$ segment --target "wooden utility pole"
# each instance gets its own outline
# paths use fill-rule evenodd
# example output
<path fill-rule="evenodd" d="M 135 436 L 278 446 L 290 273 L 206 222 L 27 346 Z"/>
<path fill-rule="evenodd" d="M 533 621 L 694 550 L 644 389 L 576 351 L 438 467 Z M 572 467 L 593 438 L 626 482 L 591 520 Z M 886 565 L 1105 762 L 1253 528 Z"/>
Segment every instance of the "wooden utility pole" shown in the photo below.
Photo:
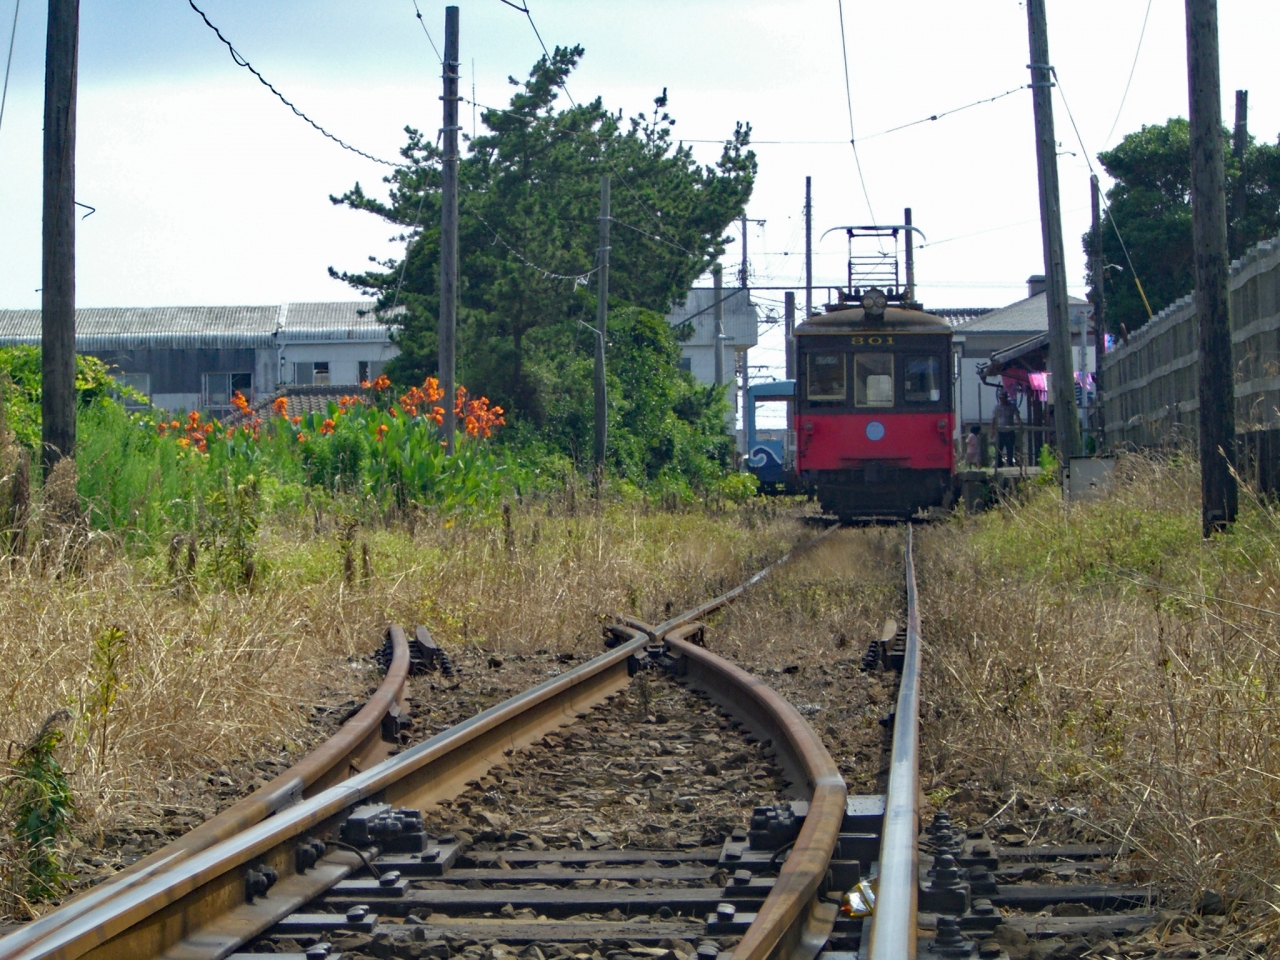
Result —
<path fill-rule="evenodd" d="M 1216 0 L 1185 0 L 1191 151 L 1195 301 L 1199 332 L 1199 445 L 1202 491 L 1202 528 L 1205 538 L 1236 520 L 1238 491 L 1232 470 L 1235 462 L 1235 423 L 1232 348 L 1228 308 L 1228 257 Z"/>
<path fill-rule="evenodd" d="M 607 435 L 607 418 L 605 354 L 609 280 L 608 274 L 610 243 L 611 189 L 609 175 L 604 175 L 601 180 L 600 197 L 599 236 L 597 256 L 598 286 L 594 371 L 594 460 L 596 493 L 600 491 L 604 476 Z"/>
<path fill-rule="evenodd" d="M 1235 94 L 1235 119 L 1232 142 L 1232 152 L 1237 162 L 1238 175 L 1234 187 L 1228 225 L 1228 255 L 1233 258 L 1243 255 L 1244 251 L 1241 230 L 1246 213 L 1247 201 L 1247 183 L 1244 170 L 1248 141 L 1247 115 L 1248 109 L 1248 91 L 1238 89 Z"/>
<path fill-rule="evenodd" d="M 748 220 L 744 211 L 740 218 L 740 223 L 742 235 L 741 263 L 739 273 L 739 287 L 745 289 L 748 285 L 748 255 L 747 251 L 748 237 Z"/>
<path fill-rule="evenodd" d="M 805 203 L 804 207 L 805 229 L 805 279 L 806 289 L 805 312 L 805 321 L 813 315 L 812 246 L 812 214 L 811 191 L 811 177 L 805 176 Z"/>
<path fill-rule="evenodd" d="M 713 283 L 713 319 L 714 381 L 716 386 L 721 386 L 725 384 L 724 355 L 723 349 L 725 338 L 723 322 L 722 268 L 718 262 L 712 265 Z"/>
<path fill-rule="evenodd" d="M 1044 0 L 1027 0 L 1033 100 L 1048 315 L 1049 357 L 1057 448 L 1064 466 L 1082 451 L 1079 422 L 1076 410 L 1065 262 L 1063 247 L 1057 161 L 1057 143 L 1055 138 L 1052 109 L 1051 78 Z"/>
<path fill-rule="evenodd" d="M 46 471 L 62 458 L 73 454 L 76 436 L 75 353 L 75 162 L 79 0 L 49 0 L 46 49 L 43 157 L 42 364 L 42 464 Z"/>
<path fill-rule="evenodd" d="M 785 377 L 790 380 L 794 380 L 796 376 L 794 346 L 794 336 L 796 297 L 794 291 L 785 291 L 784 296 L 784 335 Z"/>
<path fill-rule="evenodd" d="M 907 228 L 905 232 L 905 267 L 906 265 L 904 299 L 907 306 L 915 301 L 914 255 L 912 221 L 912 208 L 904 208 L 904 224 Z"/>
<path fill-rule="evenodd" d="M 1106 446 L 1105 427 L 1105 413 L 1102 402 L 1103 371 L 1102 364 L 1106 349 L 1105 303 L 1104 283 L 1106 268 L 1103 258 L 1101 234 L 1101 200 L 1099 179 L 1096 174 L 1090 178 L 1091 191 L 1090 275 L 1092 282 L 1095 347 L 1095 391 L 1094 420 L 1097 433 L 1095 441 L 1095 451 L 1100 454 Z"/>
<path fill-rule="evenodd" d="M 439 380 L 444 393 L 444 437 L 447 451 L 453 453 L 456 422 L 454 406 L 456 394 L 456 321 L 458 277 L 458 190 L 459 10 L 458 6 L 447 6 L 445 12 L 445 37 L 443 67 L 443 128 L 441 245 L 440 250 L 440 302 L 438 332 L 438 354 Z"/>

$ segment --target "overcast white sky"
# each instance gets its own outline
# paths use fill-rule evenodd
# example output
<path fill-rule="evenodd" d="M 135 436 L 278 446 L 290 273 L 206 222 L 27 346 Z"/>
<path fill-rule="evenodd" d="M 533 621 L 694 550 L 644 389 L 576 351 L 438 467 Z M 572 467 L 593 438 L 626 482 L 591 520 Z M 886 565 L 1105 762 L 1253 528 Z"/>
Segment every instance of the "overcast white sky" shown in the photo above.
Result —
<path fill-rule="evenodd" d="M 78 226 L 78 303 L 83 306 L 272 303 L 356 298 L 355 292 L 328 277 L 325 268 L 360 269 L 370 255 L 386 256 L 390 231 L 372 217 L 336 208 L 327 199 L 358 181 L 377 193 L 383 168 L 338 148 L 298 120 L 230 56 L 184 0 L 82 0 L 77 197 L 98 210 Z M 1027 275 L 1043 271 L 1029 91 L 890 135 L 881 131 L 1026 84 L 1026 12 L 1019 0 L 845 0 L 855 131 L 875 218 L 897 223 L 906 205 L 929 238 L 916 257 L 920 297 L 927 306 L 998 306 L 1020 298 Z M 870 219 L 853 164 L 836 0 L 528 0 L 547 45 L 581 43 L 587 54 L 568 87 L 578 100 L 601 94 L 607 105 L 634 114 L 666 86 L 677 133 L 692 140 L 724 138 L 740 119 L 753 125 L 760 167 L 749 244 L 754 284 L 773 285 L 803 282 L 803 177 L 813 176 L 815 231 Z M 440 126 L 439 65 L 416 20 L 412 0 L 196 0 L 247 58 L 318 123 L 372 154 L 395 159 L 406 123 L 431 131 Z M 1149 0 L 1048 0 L 1050 52 L 1086 147 L 1094 155 L 1137 127 L 1187 113 L 1183 2 L 1154 0 L 1131 87 L 1120 108 Z M 20 8 L 8 102 L 0 134 L 0 308 L 39 306 L 41 124 L 45 4 L 24 0 Z M 1272 141 L 1280 130 L 1274 51 L 1280 12 L 1274 0 L 1234 0 L 1220 5 L 1224 118 L 1230 123 L 1234 89 L 1250 89 L 1250 129 L 1260 139 Z M 505 103 L 508 75 L 523 77 L 541 51 L 525 16 L 497 0 L 460 0 L 463 87 L 483 103 Z M 1081 237 L 1089 219 L 1088 168 L 1059 96 L 1055 102 L 1069 285 L 1083 293 Z M 834 234 L 816 248 L 816 280 L 836 283 L 843 272 L 844 239 Z M 444 2 L 418 0 L 428 29 L 441 42 Z M 780 364 L 777 330 L 767 333 L 752 364 Z M 8 39 L 14 0 L 0 0 L 0 45 Z M 699 156 L 712 161 L 719 146 L 700 143 Z M 783 294 L 760 291 L 765 306 Z"/>

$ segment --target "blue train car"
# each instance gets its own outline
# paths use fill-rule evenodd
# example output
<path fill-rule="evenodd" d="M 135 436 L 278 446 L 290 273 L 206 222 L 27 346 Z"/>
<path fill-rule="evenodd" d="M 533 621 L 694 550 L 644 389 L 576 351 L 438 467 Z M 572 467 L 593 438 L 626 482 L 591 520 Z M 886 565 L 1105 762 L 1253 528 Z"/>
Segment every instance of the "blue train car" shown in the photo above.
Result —
<path fill-rule="evenodd" d="M 748 387 L 744 409 L 744 423 L 746 436 L 747 466 L 750 472 L 756 476 L 763 492 L 790 492 L 794 487 L 792 470 L 785 443 L 781 440 L 760 438 L 757 434 L 756 421 L 756 403 L 761 402 L 784 402 L 794 399 L 795 383 L 791 379 L 752 385 Z"/>

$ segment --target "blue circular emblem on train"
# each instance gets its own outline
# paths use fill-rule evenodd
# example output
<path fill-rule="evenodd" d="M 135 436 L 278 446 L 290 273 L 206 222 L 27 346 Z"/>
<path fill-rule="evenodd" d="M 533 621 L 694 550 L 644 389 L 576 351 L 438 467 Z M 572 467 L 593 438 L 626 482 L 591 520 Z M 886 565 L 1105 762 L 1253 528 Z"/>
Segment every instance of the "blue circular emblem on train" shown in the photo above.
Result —
<path fill-rule="evenodd" d="M 865 432 L 867 438 L 872 441 L 879 441 L 885 436 L 885 427 L 881 422 L 872 420 L 866 425 Z"/>

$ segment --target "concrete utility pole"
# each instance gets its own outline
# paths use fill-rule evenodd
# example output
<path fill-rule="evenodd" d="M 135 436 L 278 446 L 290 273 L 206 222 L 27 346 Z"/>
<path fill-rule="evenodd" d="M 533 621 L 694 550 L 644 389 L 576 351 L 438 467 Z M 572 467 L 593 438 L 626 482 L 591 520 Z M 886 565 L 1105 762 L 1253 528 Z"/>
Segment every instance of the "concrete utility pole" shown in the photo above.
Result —
<path fill-rule="evenodd" d="M 49 0 L 46 51 L 43 159 L 42 365 L 42 441 L 41 462 L 47 472 L 60 458 L 73 455 L 76 435 L 75 354 L 75 162 L 79 0 Z"/>
<path fill-rule="evenodd" d="M 741 265 L 739 272 L 739 287 L 745 289 L 748 285 L 748 257 L 747 253 L 748 237 L 748 220 L 744 212 L 740 218 L 740 223 L 742 234 Z"/>
<path fill-rule="evenodd" d="M 805 229 L 805 281 L 806 285 L 805 320 L 809 319 L 813 314 L 812 250 L 812 214 L 811 191 L 811 177 L 805 176 L 805 203 L 804 207 Z"/>
<path fill-rule="evenodd" d="M 444 394 L 444 437 L 447 451 L 453 453 L 456 422 L 454 407 L 456 392 L 456 320 L 458 276 L 458 189 L 459 7 L 447 6 L 445 12 L 445 39 L 443 65 L 443 141 L 440 269 L 441 273 L 438 333 L 438 356 L 439 378 Z"/>
<path fill-rule="evenodd" d="M 786 291 L 784 295 L 785 375 L 787 379 L 794 380 L 796 375 L 795 367 L 794 338 L 796 298 L 794 291 Z"/>
<path fill-rule="evenodd" d="M 1195 300 L 1199 332 L 1199 445 L 1202 491 L 1202 531 L 1206 538 L 1235 521 L 1237 510 L 1237 487 L 1232 471 L 1235 461 L 1235 422 L 1232 351 L 1228 308 L 1228 258 L 1224 177 L 1224 151 L 1222 139 L 1217 11 L 1217 0 L 1185 0 L 1191 151 Z"/>
<path fill-rule="evenodd" d="M 912 208 L 904 208 L 904 225 L 908 228 L 905 232 L 905 263 L 906 267 L 905 280 L 905 300 L 908 305 L 915 300 L 914 255 L 912 221 Z"/>
<path fill-rule="evenodd" d="M 1064 466 L 1081 452 L 1080 426 L 1076 410 L 1065 263 L 1063 247 L 1057 161 L 1057 144 L 1054 133 L 1049 55 L 1044 0 L 1027 0 L 1033 98 L 1048 314 L 1049 354 L 1057 447 Z"/>
<path fill-rule="evenodd" d="M 718 262 L 712 265 L 713 283 L 713 321 L 714 375 L 715 386 L 725 385 L 724 355 L 723 351 L 725 338 L 723 322 L 722 268 Z"/>
<path fill-rule="evenodd" d="M 1093 294 L 1095 349 L 1095 403 L 1094 410 L 1097 433 L 1095 444 L 1096 452 L 1101 453 L 1106 445 L 1105 428 L 1105 413 L 1102 401 L 1102 363 L 1106 348 L 1105 304 L 1104 282 L 1106 267 L 1103 259 L 1101 233 L 1101 199 L 1098 175 L 1091 175 L 1091 194 L 1090 276 L 1092 280 Z"/>
<path fill-rule="evenodd" d="M 1228 252 L 1230 257 L 1239 257 L 1245 252 L 1241 240 L 1241 227 L 1246 214 L 1247 198 L 1246 189 L 1247 183 L 1244 173 L 1244 165 L 1248 142 L 1247 114 L 1248 110 L 1248 90 L 1237 90 L 1235 94 L 1235 119 L 1232 142 L 1232 153 L 1236 160 L 1239 172 L 1234 187 L 1231 208 L 1228 223 Z"/>
<path fill-rule="evenodd" d="M 609 175 L 601 177 L 599 228 L 599 242 L 597 255 L 598 285 L 594 377 L 594 459 L 596 492 L 600 490 L 604 475 L 607 434 L 607 418 L 605 352 L 609 281 L 608 273 L 610 245 L 611 188 Z"/>

